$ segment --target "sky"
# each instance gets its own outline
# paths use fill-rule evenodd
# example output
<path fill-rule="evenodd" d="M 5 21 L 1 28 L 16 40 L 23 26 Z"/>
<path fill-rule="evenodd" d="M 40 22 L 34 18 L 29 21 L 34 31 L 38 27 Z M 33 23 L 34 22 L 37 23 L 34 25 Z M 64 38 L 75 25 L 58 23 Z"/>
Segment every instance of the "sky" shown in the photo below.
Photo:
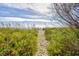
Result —
<path fill-rule="evenodd" d="M 2 4 L 1 2 L 0 7 L 0 21 L 6 21 L 4 20 L 9 21 L 36 21 L 47 22 L 51 22 L 50 19 L 52 16 L 52 14 L 50 8 L 50 3 L 6 3 Z M 57 24 L 59 25 L 60 24 L 55 22 L 57 22 L 54 18 L 53 20 L 54 24 L 58 25 Z M 55 11 L 54 10 L 53 15 L 55 15 Z"/>
<path fill-rule="evenodd" d="M 40 13 L 47 14 L 49 11 L 48 7 L 51 5 L 47 3 L 24 3 L 26 4 L 22 3 L 16 3 L 18 4 L 14 3 L 12 4 L 4 4 L 11 7 L 13 7 L 23 9 L 31 8 L 32 9 L 36 11 L 39 11 Z"/>
<path fill-rule="evenodd" d="M 47 16 L 49 16 L 48 12 L 49 12 L 48 6 L 51 4 L 40 4 L 42 3 L 38 4 L 34 4 L 33 2 L 33 4 L 29 3 L 31 4 L 27 3 L 25 4 L 19 3 L 15 4 L 0 4 L 0 16 L 3 17 L 15 17 L 28 18 L 36 18 L 40 19 L 39 18 L 46 19 L 50 18 Z"/>

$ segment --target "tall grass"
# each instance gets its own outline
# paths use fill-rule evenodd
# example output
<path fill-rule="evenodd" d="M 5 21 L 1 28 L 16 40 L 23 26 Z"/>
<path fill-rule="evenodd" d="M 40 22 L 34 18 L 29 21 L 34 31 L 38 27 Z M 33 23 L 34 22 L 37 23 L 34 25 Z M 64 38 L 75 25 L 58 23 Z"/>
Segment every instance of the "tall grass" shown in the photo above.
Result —
<path fill-rule="evenodd" d="M 66 55 L 64 56 L 68 55 L 67 56 L 75 55 L 79 55 L 79 29 L 71 30 L 73 29 L 67 28 L 47 28 L 46 30 L 45 28 L 45 33 L 46 39 L 49 43 L 48 44 L 48 48 L 47 48 L 49 56 L 50 55 L 55 55 L 53 56 L 59 55 L 63 55 L 61 56 Z"/>
<path fill-rule="evenodd" d="M 36 51 L 37 47 L 37 42 L 36 44 L 37 38 L 37 31 L 34 29 L 28 29 L 30 30 L 22 29 L 17 29 L 7 28 L 3 28 L 1 29 L 0 30 L 0 55 L 8 56 L 9 55 L 14 56 L 12 55 L 19 56 L 30 56 L 31 54 L 31 56 L 35 54 L 37 50 Z"/>

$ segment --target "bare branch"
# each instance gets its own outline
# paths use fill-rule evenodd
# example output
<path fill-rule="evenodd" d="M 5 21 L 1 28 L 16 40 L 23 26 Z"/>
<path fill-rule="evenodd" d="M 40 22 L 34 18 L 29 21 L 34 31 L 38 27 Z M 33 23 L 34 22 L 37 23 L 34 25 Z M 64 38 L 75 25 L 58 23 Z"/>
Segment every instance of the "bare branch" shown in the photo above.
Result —
<path fill-rule="evenodd" d="M 68 23 L 70 27 L 72 27 L 79 28 L 79 20 L 78 22 L 79 18 L 79 17 L 72 12 L 71 10 L 77 11 L 76 12 L 78 11 L 74 10 L 75 6 L 77 6 L 75 7 L 79 6 L 79 4 L 77 4 L 69 3 L 71 4 L 67 3 L 54 3 L 54 7 L 57 13 L 62 19 Z M 73 16 L 72 17 L 72 15 L 73 15 Z M 75 17 L 76 17 L 76 18 L 75 19 Z"/>

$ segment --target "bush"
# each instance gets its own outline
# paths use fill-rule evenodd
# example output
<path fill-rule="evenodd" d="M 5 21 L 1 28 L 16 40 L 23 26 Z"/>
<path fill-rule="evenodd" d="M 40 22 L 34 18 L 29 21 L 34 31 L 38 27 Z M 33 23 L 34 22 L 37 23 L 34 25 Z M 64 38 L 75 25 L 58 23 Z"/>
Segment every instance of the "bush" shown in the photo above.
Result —
<path fill-rule="evenodd" d="M 45 29 L 46 41 L 47 39 L 49 43 L 48 44 L 48 49 L 47 47 L 49 55 L 68 55 L 66 56 L 75 55 L 79 55 L 79 29 L 71 30 L 73 29 L 67 28 L 54 28 L 50 29 Z"/>
<path fill-rule="evenodd" d="M 37 50 L 36 51 L 37 47 L 37 42 L 36 44 L 37 38 L 37 31 L 34 29 L 28 29 L 30 30 L 22 29 L 17 29 L 7 28 L 3 28 L 1 29 L 0 30 L 0 55 L 9 56 L 7 55 L 15 56 L 13 55 L 17 56 L 16 55 L 24 56 L 28 56 L 32 55 L 30 56 L 34 55 Z"/>

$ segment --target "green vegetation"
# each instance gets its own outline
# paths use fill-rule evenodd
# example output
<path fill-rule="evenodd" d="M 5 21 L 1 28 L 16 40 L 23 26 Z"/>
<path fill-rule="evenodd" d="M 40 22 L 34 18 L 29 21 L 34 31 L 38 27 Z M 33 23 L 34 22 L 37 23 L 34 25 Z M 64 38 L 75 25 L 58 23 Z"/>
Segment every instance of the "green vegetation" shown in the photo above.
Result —
<path fill-rule="evenodd" d="M 75 55 L 79 55 L 79 29 L 71 30 L 73 29 L 67 28 L 46 28 L 45 31 L 46 40 L 48 41 L 48 47 L 47 45 L 48 54 L 51 55 L 57 56 L 58 55 L 63 55 L 61 56 L 65 55 L 64 56 L 68 55 L 66 56 Z"/>
<path fill-rule="evenodd" d="M 30 30 L 24 29 L 20 29 L 6 28 L 1 28 L 0 31 L 0 57 L 2 55 L 7 56 L 11 55 L 12 57 L 14 55 L 19 56 L 17 55 L 24 56 L 28 56 L 32 55 L 30 56 L 34 55 L 37 50 L 36 51 L 37 47 L 37 42 L 36 44 L 37 38 L 37 31 L 34 29 L 28 29 Z"/>

